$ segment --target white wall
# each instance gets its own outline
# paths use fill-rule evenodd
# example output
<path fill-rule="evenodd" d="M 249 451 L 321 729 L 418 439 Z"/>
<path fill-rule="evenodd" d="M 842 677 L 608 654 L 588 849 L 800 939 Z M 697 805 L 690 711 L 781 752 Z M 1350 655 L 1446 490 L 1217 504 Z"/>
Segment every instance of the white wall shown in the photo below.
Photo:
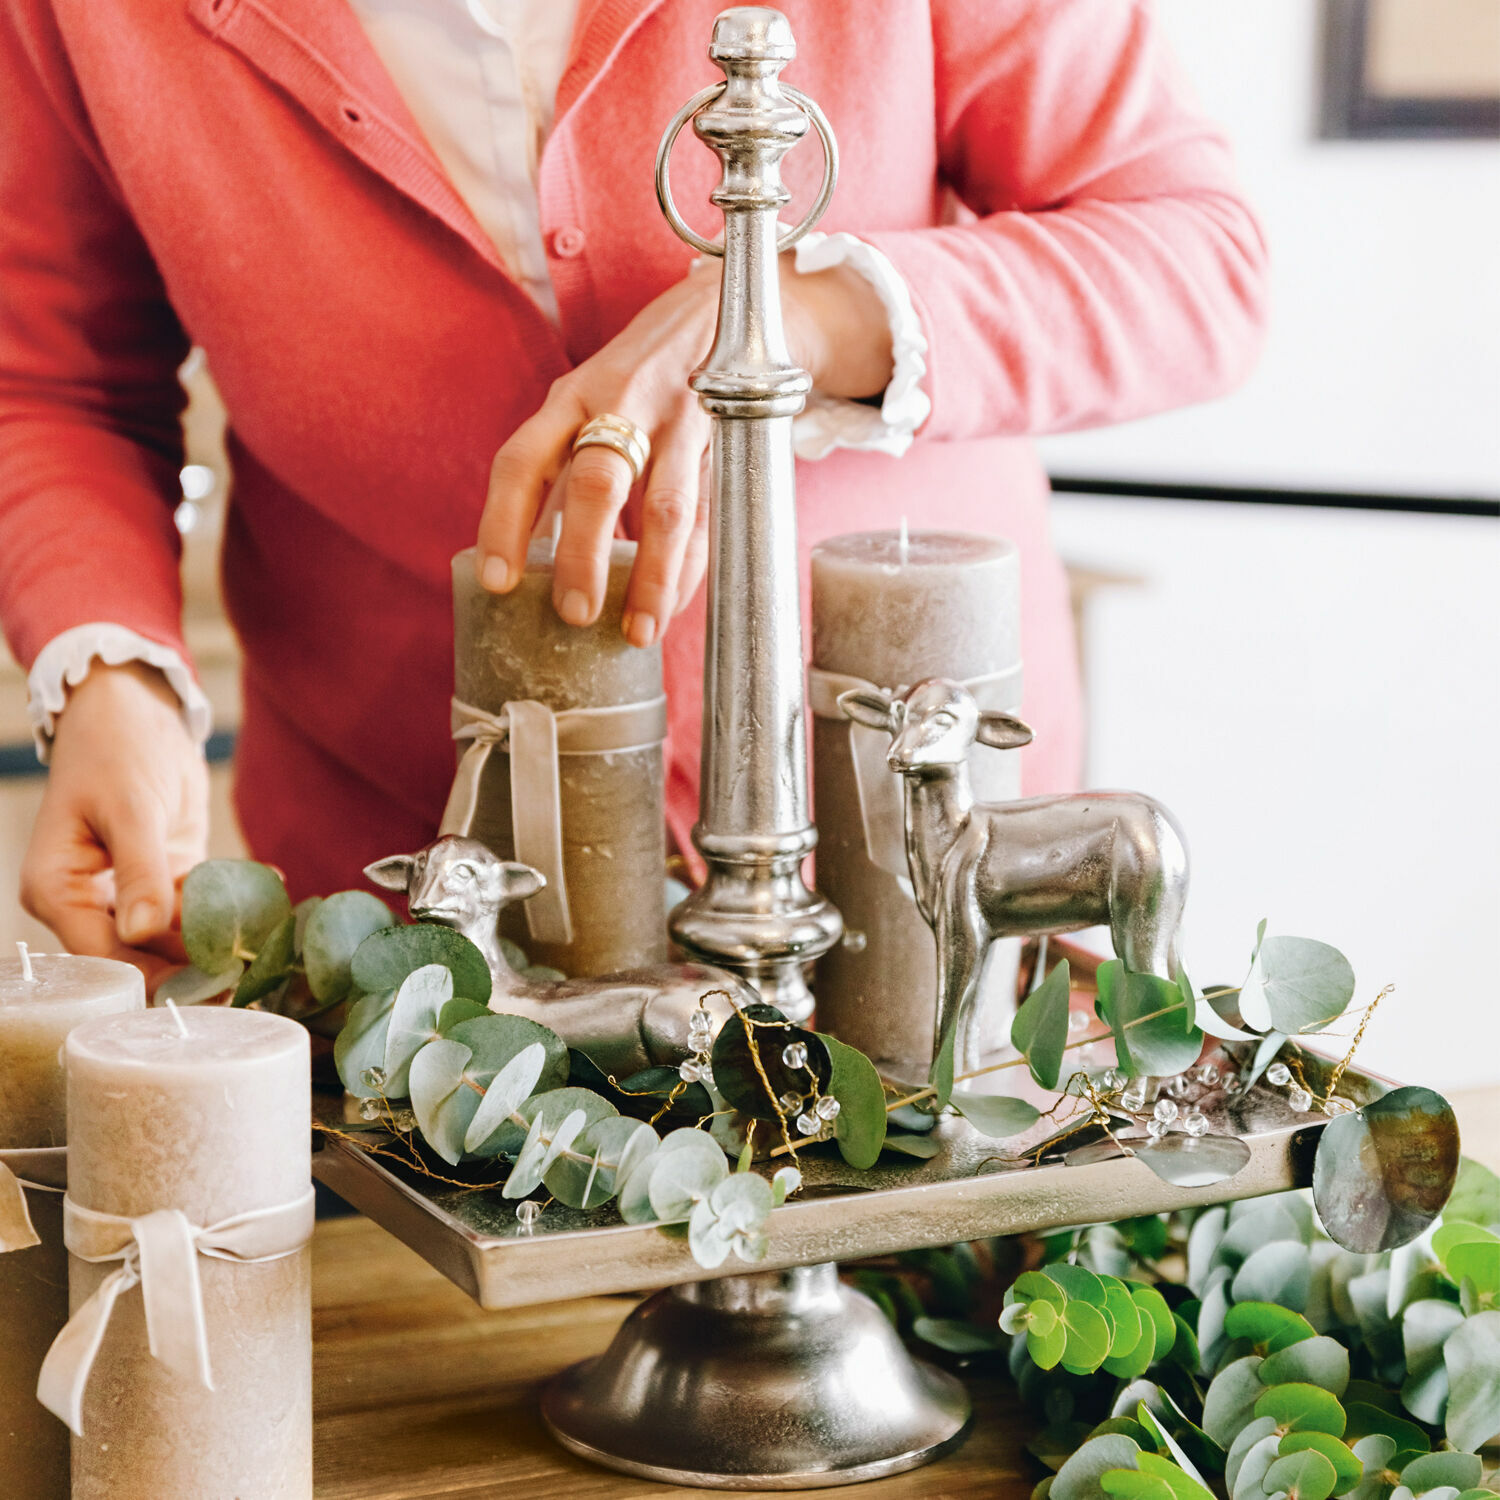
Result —
<path fill-rule="evenodd" d="M 1350 956 L 1365 1001 L 1387 982 L 1398 985 L 1373 1022 L 1359 1055 L 1373 1070 L 1446 1090 L 1500 1082 L 1500 996 L 1493 976 L 1500 949 L 1500 640 L 1500 527 L 1491 520 L 1250 505 L 1059 496 L 1053 504 L 1058 548 L 1068 560 L 1142 576 L 1143 586 L 1107 589 L 1094 597 L 1088 628 L 1092 784 L 1153 792 L 1179 816 L 1194 860 L 1185 957 L 1195 982 L 1239 982 L 1261 916 L 1278 932 L 1322 938 Z"/>
<path fill-rule="evenodd" d="M 1244 390 L 1219 403 L 1098 432 L 1050 439 L 1043 450 L 1053 472 L 1128 478 L 1455 495 L 1500 495 L 1500 142 L 1324 142 L 1315 138 L 1320 7 L 1316 0 L 1155 0 L 1164 27 L 1209 108 L 1234 139 L 1248 192 L 1264 218 L 1273 256 L 1274 323 L 1263 364 Z"/>

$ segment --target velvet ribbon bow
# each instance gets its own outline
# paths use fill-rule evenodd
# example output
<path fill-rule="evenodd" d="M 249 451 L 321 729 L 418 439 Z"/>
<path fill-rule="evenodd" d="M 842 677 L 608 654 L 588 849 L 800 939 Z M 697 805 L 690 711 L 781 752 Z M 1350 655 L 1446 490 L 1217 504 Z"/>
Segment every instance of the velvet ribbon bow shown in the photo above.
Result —
<path fill-rule="evenodd" d="M 206 1228 L 193 1225 L 181 1211 L 166 1209 L 135 1218 L 96 1212 L 64 1198 L 64 1241 L 73 1256 L 92 1264 L 120 1262 L 63 1328 L 43 1361 L 37 1387 L 38 1400 L 81 1437 L 83 1396 L 117 1300 L 137 1285 L 142 1289 L 150 1354 L 179 1375 L 213 1389 L 198 1256 L 241 1263 L 266 1263 L 296 1254 L 310 1239 L 314 1225 L 314 1194 L 312 1188 L 293 1202 L 234 1216 Z"/>
<path fill-rule="evenodd" d="M 0 1150 L 0 1254 L 26 1249 L 41 1243 L 32 1222 L 26 1196 L 26 1189 L 47 1192 L 64 1192 L 66 1187 L 67 1153 L 65 1147 Z"/>
<path fill-rule="evenodd" d="M 556 710 L 536 700 L 507 702 L 496 715 L 455 698 L 452 702 L 452 738 L 468 744 L 458 767 L 441 824 L 442 834 L 468 834 L 477 808 L 481 779 L 493 749 L 509 752 L 514 859 L 539 870 L 547 885 L 525 904 L 530 938 L 541 943 L 566 944 L 574 938 L 564 870 L 558 757 L 565 755 L 620 753 L 661 745 L 667 734 L 666 696 L 653 699 L 611 706 Z"/>

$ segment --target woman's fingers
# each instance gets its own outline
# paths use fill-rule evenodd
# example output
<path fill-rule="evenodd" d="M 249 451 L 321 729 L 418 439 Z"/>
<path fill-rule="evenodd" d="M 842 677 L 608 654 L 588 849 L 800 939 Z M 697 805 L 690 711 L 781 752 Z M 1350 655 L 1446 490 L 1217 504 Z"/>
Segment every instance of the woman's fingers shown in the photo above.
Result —
<path fill-rule="evenodd" d="M 697 587 L 683 576 L 700 510 L 700 478 L 706 435 L 703 422 L 687 418 L 664 430 L 656 439 L 655 458 L 647 480 L 640 511 L 638 551 L 627 594 L 621 630 L 632 645 L 644 648 L 654 643 L 676 610 L 682 589 Z"/>
<path fill-rule="evenodd" d="M 542 408 L 512 434 L 493 459 L 488 493 L 477 536 L 477 567 L 481 585 L 493 592 L 509 592 L 521 579 L 529 540 L 548 489 L 567 460 L 573 437 L 588 415 L 572 386 L 564 379 L 555 384 Z"/>
<path fill-rule="evenodd" d="M 177 894 L 168 861 L 166 813 L 159 800 L 148 796 L 124 796 L 104 810 L 100 831 L 111 856 L 116 887 L 116 923 L 122 942 L 138 947 L 170 930 Z"/>
<path fill-rule="evenodd" d="M 607 581 L 609 553 L 618 519 L 628 499 L 634 478 L 630 464 L 622 455 L 600 444 L 580 448 L 572 455 L 562 507 L 562 520 L 554 563 L 554 605 L 563 621 L 574 626 L 592 624 L 601 610 Z"/>

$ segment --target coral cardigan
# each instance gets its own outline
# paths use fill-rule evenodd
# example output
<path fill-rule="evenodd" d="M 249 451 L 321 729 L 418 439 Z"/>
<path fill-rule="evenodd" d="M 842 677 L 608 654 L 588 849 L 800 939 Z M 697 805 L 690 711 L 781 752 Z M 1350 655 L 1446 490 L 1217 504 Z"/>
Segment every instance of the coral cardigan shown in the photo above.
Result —
<path fill-rule="evenodd" d="M 239 812 L 253 849 L 286 869 L 295 896 L 354 883 L 364 862 L 429 839 L 451 778 L 449 556 L 473 540 L 492 454 L 561 373 L 596 350 L 685 271 L 691 255 L 660 219 L 651 167 L 660 128 L 689 94 L 718 77 L 704 51 L 719 0 L 582 0 L 539 178 L 540 212 L 562 319 L 559 331 L 514 283 L 442 171 L 343 0 L 0 0 L 0 617 L 23 663 L 64 628 L 110 619 L 181 651 L 174 503 L 179 456 L 177 367 L 192 340 L 204 346 L 231 413 L 235 485 L 224 563 L 228 607 L 245 646 L 245 706 L 238 758 Z M 1257 348 L 1264 294 L 1263 242 L 1236 188 L 1225 143 L 1188 98 L 1142 2 L 1118 0 L 783 0 L 801 49 L 787 77 L 824 105 L 844 153 L 841 184 L 823 227 L 861 233 L 908 279 L 929 340 L 930 420 L 905 458 L 845 452 L 799 468 L 800 542 L 899 521 L 1005 534 L 1023 549 L 1026 712 L 1039 732 L 1025 775 L 1029 791 L 1067 786 L 1076 774 L 1080 718 L 1065 579 L 1048 543 L 1045 480 L 1022 435 L 1117 421 L 1221 393 L 1243 375 Z M 702 600 L 668 634 L 671 823 L 683 837 L 695 813 Z M 676 194 L 706 226 L 714 159 L 690 140 L 677 153 Z M 811 144 L 792 153 L 786 173 L 800 203 L 809 202 L 822 162 Z"/>

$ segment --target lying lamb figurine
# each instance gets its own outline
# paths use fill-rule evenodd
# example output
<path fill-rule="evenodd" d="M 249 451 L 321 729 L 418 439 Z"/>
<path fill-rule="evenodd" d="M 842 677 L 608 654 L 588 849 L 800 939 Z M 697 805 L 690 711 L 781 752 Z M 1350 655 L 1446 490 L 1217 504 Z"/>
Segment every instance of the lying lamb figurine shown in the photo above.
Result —
<path fill-rule="evenodd" d="M 688 1016 L 702 1003 L 713 1018 L 715 1034 L 735 1008 L 727 996 L 709 991 L 728 991 L 741 1006 L 757 1003 L 759 997 L 744 982 L 723 970 L 696 963 L 662 964 L 587 978 L 542 981 L 516 973 L 503 954 L 498 927 L 503 908 L 534 895 L 545 886 L 545 877 L 529 865 L 502 860 L 478 840 L 449 834 L 416 853 L 388 857 L 365 868 L 366 877 L 387 890 L 406 892 L 410 917 L 455 929 L 476 944 L 494 977 L 490 1009 L 540 1021 L 619 1080 L 652 1064 L 675 1066 L 695 1050 L 689 1040 Z"/>
<path fill-rule="evenodd" d="M 887 765 L 903 777 L 907 853 L 916 904 L 935 934 L 938 960 L 937 1039 L 955 1022 L 962 1038 L 986 954 L 996 937 L 1061 933 L 1107 923 L 1116 953 L 1131 970 L 1173 979 L 1177 972 L 1176 940 L 1187 892 L 1188 864 L 1182 836 L 1170 813 L 1153 799 L 1130 792 L 1092 792 L 991 804 L 975 803 L 968 776 L 967 751 L 976 741 L 1000 749 L 1018 748 L 1033 738 L 1024 722 L 1000 711 L 981 711 L 967 689 L 948 679 L 929 679 L 894 701 L 877 692 L 855 689 L 839 695 L 839 706 L 851 721 L 892 734 Z"/>

